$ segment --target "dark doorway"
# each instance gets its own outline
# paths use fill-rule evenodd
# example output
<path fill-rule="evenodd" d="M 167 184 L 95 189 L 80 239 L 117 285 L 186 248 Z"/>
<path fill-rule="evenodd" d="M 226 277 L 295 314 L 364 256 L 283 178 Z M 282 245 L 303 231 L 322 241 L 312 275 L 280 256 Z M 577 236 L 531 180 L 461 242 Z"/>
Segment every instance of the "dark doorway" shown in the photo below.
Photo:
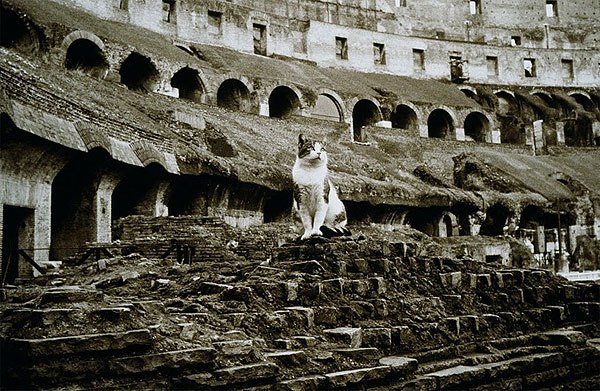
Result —
<path fill-rule="evenodd" d="M 121 83 L 125 84 L 130 90 L 145 92 L 153 92 L 157 87 L 159 79 L 159 72 L 149 57 L 144 56 L 136 52 L 132 52 L 122 63 L 119 72 L 121 79 Z"/>
<path fill-rule="evenodd" d="M 2 283 L 13 284 L 18 277 L 25 275 L 26 265 L 19 265 L 18 258 L 19 260 L 18 250 L 23 249 L 28 255 L 33 255 L 34 239 L 34 209 L 5 205 L 3 206 L 2 241 Z"/>

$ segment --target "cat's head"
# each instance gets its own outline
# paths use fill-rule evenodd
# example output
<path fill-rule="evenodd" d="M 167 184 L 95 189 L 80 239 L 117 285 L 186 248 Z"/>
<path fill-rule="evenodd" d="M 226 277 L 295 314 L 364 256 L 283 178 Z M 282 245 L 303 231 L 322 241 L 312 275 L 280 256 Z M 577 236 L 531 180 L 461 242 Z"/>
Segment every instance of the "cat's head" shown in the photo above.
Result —
<path fill-rule="evenodd" d="M 310 163 L 315 164 L 327 164 L 327 154 L 324 142 L 316 141 L 307 138 L 301 133 L 298 138 L 298 143 L 297 158 Z"/>

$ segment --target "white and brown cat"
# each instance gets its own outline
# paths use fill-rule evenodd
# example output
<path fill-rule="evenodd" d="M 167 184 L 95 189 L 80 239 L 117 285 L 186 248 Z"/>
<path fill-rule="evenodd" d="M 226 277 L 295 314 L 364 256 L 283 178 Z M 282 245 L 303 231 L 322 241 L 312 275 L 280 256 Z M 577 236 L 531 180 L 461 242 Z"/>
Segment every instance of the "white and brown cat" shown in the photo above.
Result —
<path fill-rule="evenodd" d="M 324 143 L 308 139 L 301 133 L 298 138 L 297 157 L 292 172 L 294 186 L 293 197 L 293 206 L 302 222 L 304 232 L 300 239 L 305 240 L 313 236 L 332 236 L 351 235 L 346 226 L 347 222 L 345 208 L 338 196 L 335 187 L 329 178 L 328 165 L 328 158 Z"/>

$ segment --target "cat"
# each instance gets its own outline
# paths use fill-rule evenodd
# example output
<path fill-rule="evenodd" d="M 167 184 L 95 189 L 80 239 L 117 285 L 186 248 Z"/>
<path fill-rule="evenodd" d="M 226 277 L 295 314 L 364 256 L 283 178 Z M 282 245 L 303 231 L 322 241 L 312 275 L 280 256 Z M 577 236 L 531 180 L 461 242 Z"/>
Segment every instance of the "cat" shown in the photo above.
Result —
<path fill-rule="evenodd" d="M 297 157 L 292 172 L 294 186 L 293 190 L 293 207 L 302 222 L 304 230 L 301 240 L 305 240 L 313 236 L 332 236 L 351 235 L 346 227 L 347 221 L 345 206 L 339 198 L 334 185 L 329 178 L 328 165 L 328 158 L 324 143 L 312 141 L 300 134 L 298 138 Z"/>

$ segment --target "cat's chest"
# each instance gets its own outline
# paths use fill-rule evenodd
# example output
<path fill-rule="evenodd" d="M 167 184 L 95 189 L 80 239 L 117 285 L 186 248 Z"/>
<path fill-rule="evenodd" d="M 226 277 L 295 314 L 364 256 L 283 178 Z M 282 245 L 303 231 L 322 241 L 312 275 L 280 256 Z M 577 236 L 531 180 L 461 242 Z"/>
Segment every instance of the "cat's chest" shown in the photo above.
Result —
<path fill-rule="evenodd" d="M 313 188 L 318 187 L 322 188 L 327 177 L 327 169 L 322 167 L 314 168 L 307 168 L 299 166 L 295 166 L 292 173 L 293 177 L 294 185 L 304 187 L 309 187 Z"/>

